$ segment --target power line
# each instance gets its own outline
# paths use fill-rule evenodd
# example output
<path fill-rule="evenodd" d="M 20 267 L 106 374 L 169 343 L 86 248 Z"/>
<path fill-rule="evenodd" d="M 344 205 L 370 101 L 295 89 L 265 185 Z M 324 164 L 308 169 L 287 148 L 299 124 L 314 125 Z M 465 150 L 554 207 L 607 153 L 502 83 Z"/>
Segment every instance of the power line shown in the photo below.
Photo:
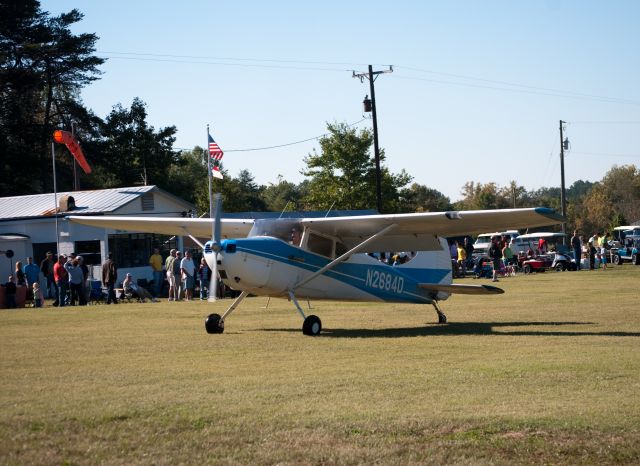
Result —
<path fill-rule="evenodd" d="M 425 73 L 476 81 L 521 88 L 539 91 L 551 92 L 551 95 L 571 95 L 579 97 L 584 97 L 600 99 L 608 99 L 622 102 L 623 103 L 633 103 L 638 104 L 638 102 L 630 100 L 582 93 L 580 93 L 558 89 L 527 85 L 497 80 L 491 80 L 483 78 L 435 71 L 409 67 L 399 66 L 398 68 Z"/>
<path fill-rule="evenodd" d="M 487 89 L 519 93 L 557 97 L 570 98 L 582 100 L 589 100 L 608 103 L 614 103 L 632 105 L 640 105 L 640 102 L 622 99 L 598 96 L 591 96 L 587 94 L 582 94 L 560 91 L 555 92 L 551 91 L 547 92 L 542 90 L 510 88 L 501 87 L 478 84 L 439 80 L 426 78 L 399 76 L 394 77 L 398 79 L 402 79 L 429 82 L 440 84 Z"/>
<path fill-rule="evenodd" d="M 640 121 L 570 121 L 569 124 L 640 124 Z"/>
<path fill-rule="evenodd" d="M 597 156 L 617 157 L 626 158 L 639 158 L 640 160 L 640 154 L 620 154 L 604 153 L 584 152 L 580 152 L 572 151 L 571 153 L 576 155 Z"/>
<path fill-rule="evenodd" d="M 98 53 L 106 54 L 138 56 L 143 57 L 147 56 L 152 57 L 161 57 L 186 59 L 209 60 L 235 61 L 248 62 L 289 63 L 300 64 L 304 64 L 340 66 L 354 66 L 358 67 L 363 66 L 367 66 L 366 64 L 345 62 L 331 62 L 304 60 L 282 59 L 270 59 L 248 58 L 228 57 L 206 56 L 181 55 L 169 54 L 122 52 L 99 51 Z M 386 66 L 377 64 L 374 66 Z"/>
<path fill-rule="evenodd" d="M 167 54 L 102 51 L 97 52 L 114 59 L 210 65 L 305 71 L 328 71 L 337 72 L 352 71 L 356 68 L 364 66 L 363 64 L 344 62 L 331 62 L 304 60 L 263 59 L 251 58 L 205 56 Z M 398 79 L 413 80 L 440 84 L 511 92 L 569 98 L 630 105 L 640 105 L 639 101 L 614 97 L 603 96 L 515 83 L 511 82 L 430 70 L 406 66 L 395 67 L 404 70 L 478 82 L 488 84 L 481 84 L 470 82 L 464 82 L 395 75 Z M 289 66 L 277 65 L 274 63 L 308 65 L 326 65 L 326 67 L 310 66 Z M 353 68 L 330 68 L 330 66 L 348 66 Z M 373 66 L 389 66 L 376 64 Z"/>
<path fill-rule="evenodd" d="M 303 143 L 306 142 L 319 139 L 328 135 L 330 133 L 323 133 L 321 135 L 293 142 L 282 144 L 264 147 L 253 148 L 239 149 L 225 149 L 224 151 L 225 153 L 236 152 L 242 152 L 257 151 L 273 149 L 285 147 Z M 366 120 L 368 118 L 363 118 L 363 119 L 347 125 L 347 127 L 351 127 L 356 125 Z M 187 151 L 193 149 L 181 148 L 176 147 L 175 149 L 179 150 L 183 150 Z"/>

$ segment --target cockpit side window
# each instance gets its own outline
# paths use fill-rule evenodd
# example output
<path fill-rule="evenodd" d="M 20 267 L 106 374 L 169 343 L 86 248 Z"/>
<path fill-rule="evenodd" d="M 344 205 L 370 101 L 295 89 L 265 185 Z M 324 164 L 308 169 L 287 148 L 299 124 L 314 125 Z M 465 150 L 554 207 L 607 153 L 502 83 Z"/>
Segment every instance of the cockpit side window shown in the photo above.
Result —
<path fill-rule="evenodd" d="M 310 233 L 307 242 L 307 249 L 312 252 L 322 255 L 326 257 L 331 257 L 333 250 L 333 241 L 332 239 L 321 236 L 314 233 Z"/>

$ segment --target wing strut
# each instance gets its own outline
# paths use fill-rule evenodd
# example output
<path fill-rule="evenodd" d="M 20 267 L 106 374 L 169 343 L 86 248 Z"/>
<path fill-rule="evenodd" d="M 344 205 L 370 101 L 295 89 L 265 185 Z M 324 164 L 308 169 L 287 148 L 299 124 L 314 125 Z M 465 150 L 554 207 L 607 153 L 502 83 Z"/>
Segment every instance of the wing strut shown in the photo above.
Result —
<path fill-rule="evenodd" d="M 294 285 L 291 290 L 292 291 L 302 286 L 331 269 L 340 263 L 346 260 L 352 255 L 365 248 L 368 243 L 379 237 L 384 235 L 397 226 L 395 224 L 391 224 L 386 227 L 377 233 L 368 238 L 353 248 L 332 261 L 314 273 Z"/>
<path fill-rule="evenodd" d="M 187 228 L 182 227 L 182 229 L 183 233 L 187 236 L 193 241 L 200 246 L 200 248 L 204 251 L 205 246 L 195 237 L 189 233 L 186 229 Z"/>

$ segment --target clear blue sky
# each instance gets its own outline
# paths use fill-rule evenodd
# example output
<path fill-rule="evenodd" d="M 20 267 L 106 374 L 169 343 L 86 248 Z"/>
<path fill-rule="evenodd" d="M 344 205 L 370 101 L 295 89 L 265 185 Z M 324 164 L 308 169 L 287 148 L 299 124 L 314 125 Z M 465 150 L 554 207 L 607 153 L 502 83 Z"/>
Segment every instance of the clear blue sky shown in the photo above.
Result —
<path fill-rule="evenodd" d="M 86 15 L 73 32 L 96 32 L 98 54 L 109 59 L 102 68 L 104 76 L 83 91 L 83 100 L 98 116 L 105 117 L 117 102 L 129 107 L 135 96 L 148 103 L 148 121 L 157 128 L 176 124 L 178 148 L 206 145 L 206 124 L 225 153 L 223 164 L 234 177 L 242 169 L 250 170 L 259 184 L 276 183 L 279 175 L 295 183 L 302 180 L 303 157 L 318 147 L 317 140 L 272 150 L 238 152 L 234 150 L 286 144 L 324 134 L 327 122 L 356 122 L 362 119 L 362 102 L 369 85 L 351 77 L 351 70 L 365 71 L 370 63 L 378 70 L 394 64 L 394 73 L 380 76 L 376 82 L 379 139 L 391 171 L 408 170 L 416 182 L 435 188 L 456 201 L 465 181 L 507 185 L 512 179 L 529 189 L 560 185 L 558 120 L 566 120 L 571 149 L 565 162 L 567 187 L 579 179 L 598 182 L 613 164 L 640 164 L 640 1 L 401 1 L 247 2 L 219 1 L 89 1 L 43 0 L 41 8 L 55 15 L 76 7 Z M 357 126 L 370 127 L 370 119 Z"/>

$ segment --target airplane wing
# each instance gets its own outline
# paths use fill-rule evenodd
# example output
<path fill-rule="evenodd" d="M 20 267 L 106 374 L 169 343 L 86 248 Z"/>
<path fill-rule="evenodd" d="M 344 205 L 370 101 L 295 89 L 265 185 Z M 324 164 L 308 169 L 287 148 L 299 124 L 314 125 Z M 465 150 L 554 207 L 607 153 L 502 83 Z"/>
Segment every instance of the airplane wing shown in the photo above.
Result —
<path fill-rule="evenodd" d="M 212 222 L 211 218 L 155 217 L 103 216 L 66 216 L 71 221 L 77 223 L 102 228 L 108 228 L 119 230 L 135 231 L 171 235 L 190 235 L 200 238 L 212 238 Z M 246 237 L 251 229 L 254 221 L 250 219 L 221 219 L 222 231 L 220 235 L 224 238 L 233 238 Z"/>
<path fill-rule="evenodd" d="M 394 251 L 414 251 L 435 249 L 440 247 L 433 239 L 433 234 L 442 237 L 467 235 L 513 228 L 526 228 L 544 226 L 561 223 L 566 220 L 553 210 L 546 208 L 527 208 L 523 209 L 510 209 L 475 211 L 458 211 L 423 213 L 342 217 L 311 218 L 301 220 L 302 225 L 318 232 L 340 238 L 348 248 L 354 247 L 390 225 L 396 225 L 390 231 L 367 244 L 367 248 L 359 252 Z"/>

